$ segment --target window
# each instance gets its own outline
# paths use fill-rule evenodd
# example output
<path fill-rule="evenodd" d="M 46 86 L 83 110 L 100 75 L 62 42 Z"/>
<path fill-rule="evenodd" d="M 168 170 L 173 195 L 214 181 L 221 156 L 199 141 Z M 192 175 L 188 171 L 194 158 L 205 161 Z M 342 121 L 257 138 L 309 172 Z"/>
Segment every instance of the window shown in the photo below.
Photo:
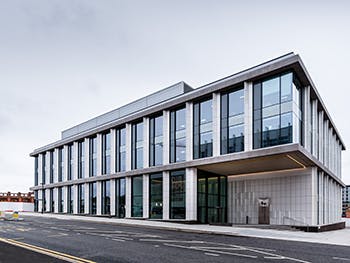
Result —
<path fill-rule="evenodd" d="M 174 171 L 170 173 L 170 218 L 173 219 L 185 219 L 186 215 L 186 184 L 185 173 L 184 169 L 179 171 Z"/>
<path fill-rule="evenodd" d="M 69 145 L 68 146 L 68 171 L 67 180 L 72 180 L 74 175 L 73 176 L 74 172 L 74 148 L 73 144 Z"/>
<path fill-rule="evenodd" d="M 141 176 L 134 176 L 136 177 L 132 177 L 132 212 L 131 216 L 134 217 L 142 217 L 143 215 L 143 177 Z"/>
<path fill-rule="evenodd" d="M 111 152 L 110 132 L 102 135 L 102 174 L 110 174 L 111 170 L 110 168 L 111 162 L 110 156 Z"/>
<path fill-rule="evenodd" d="M 34 172 L 34 178 L 35 176 L 34 181 L 35 181 L 34 184 L 36 186 L 38 186 L 38 156 L 35 156 Z"/>
<path fill-rule="evenodd" d="M 46 154 L 42 154 L 42 182 L 40 183 L 45 184 L 46 182 Z"/>
<path fill-rule="evenodd" d="M 303 127 L 302 116 L 302 104 L 301 106 L 302 96 L 300 90 L 300 84 L 296 77 L 292 72 L 289 72 L 284 74 L 265 80 L 254 83 L 253 90 L 253 103 L 254 107 L 253 116 L 254 121 L 253 126 L 254 134 L 253 141 L 254 149 L 289 143 L 293 142 L 293 123 L 297 123 L 295 129 L 296 131 L 294 141 L 298 141 L 303 145 L 302 131 Z M 297 122 L 293 122 L 293 119 L 298 120 Z"/>
<path fill-rule="evenodd" d="M 62 147 L 63 148 L 59 148 L 59 156 L 58 160 L 59 164 L 58 171 L 58 182 L 62 182 L 64 175 L 64 148 Z"/>
<path fill-rule="evenodd" d="M 196 159 L 201 158 L 208 157 L 212 156 L 212 150 L 213 146 L 212 143 L 213 139 L 212 128 L 212 100 L 210 99 L 205 101 L 194 104 L 194 112 L 193 135 L 193 145 L 194 149 L 193 154 L 194 154 L 193 158 Z"/>
<path fill-rule="evenodd" d="M 50 188 L 52 189 L 49 189 L 50 201 L 50 212 L 52 212 L 53 214 L 54 210 L 54 203 L 55 205 L 54 198 L 54 189 Z"/>
<path fill-rule="evenodd" d="M 158 173 L 154 174 L 150 174 L 150 187 L 149 196 L 150 194 L 149 201 L 150 202 L 149 207 L 150 211 L 148 212 L 150 213 L 149 217 L 153 219 L 162 219 L 163 215 L 163 178 L 162 173 Z"/>
<path fill-rule="evenodd" d="M 152 166 L 162 165 L 163 163 L 163 116 L 158 116 L 160 117 L 151 118 L 150 121 L 150 146 L 149 165 Z"/>
<path fill-rule="evenodd" d="M 122 172 L 126 170 L 126 129 L 124 128 L 120 129 L 117 129 L 116 132 L 116 172 Z"/>
<path fill-rule="evenodd" d="M 90 138 L 89 143 L 90 141 L 89 148 L 89 165 L 90 163 L 89 176 L 92 177 L 93 177 L 97 175 L 97 137 L 92 137 L 94 138 Z"/>
<path fill-rule="evenodd" d="M 84 184 L 79 184 L 78 187 L 78 213 L 83 214 L 85 209 L 85 197 Z"/>
<path fill-rule="evenodd" d="M 107 215 L 111 214 L 110 213 L 110 180 L 106 180 L 108 181 L 102 181 L 101 190 L 101 202 L 102 214 Z"/>
<path fill-rule="evenodd" d="M 74 195 L 73 191 L 73 187 L 71 185 L 67 187 L 67 201 L 68 207 L 67 212 L 71 214 L 73 213 L 73 199 Z"/>
<path fill-rule="evenodd" d="M 38 191 L 34 191 L 34 212 L 38 212 Z"/>
<path fill-rule="evenodd" d="M 86 176 L 84 175 L 85 171 L 84 163 L 85 157 L 85 145 L 84 141 L 80 141 L 79 143 L 78 141 L 78 179 L 84 178 Z"/>
<path fill-rule="evenodd" d="M 133 124 L 132 127 L 132 169 L 138 169 L 143 168 L 143 122 L 138 122 L 140 123 Z"/>
<path fill-rule="evenodd" d="M 116 192 L 116 217 L 119 218 L 124 218 L 125 216 L 125 200 L 126 186 L 126 182 L 125 178 L 119 178 L 121 179 L 117 179 L 115 183 L 116 183 L 116 188 L 115 186 Z"/>
<path fill-rule="evenodd" d="M 89 196 L 90 214 L 94 214 L 93 215 L 97 213 L 97 195 L 96 182 L 92 182 L 94 183 L 89 183 Z"/>
<path fill-rule="evenodd" d="M 64 203 L 62 191 L 62 187 L 60 187 L 56 190 L 58 190 L 58 212 L 61 213 L 63 212 L 63 207 Z"/>
<path fill-rule="evenodd" d="M 42 212 L 46 211 L 46 191 L 44 188 L 42 191 Z"/>
<path fill-rule="evenodd" d="M 50 183 L 51 185 L 54 181 L 54 172 L 55 168 L 54 161 L 54 151 L 50 151 Z"/>
<path fill-rule="evenodd" d="M 170 114 L 170 161 L 171 163 L 184 161 L 186 160 L 186 111 L 185 107 L 180 109 L 171 111 Z"/>
<path fill-rule="evenodd" d="M 221 154 L 224 154 L 242 151 L 244 150 L 244 90 L 242 89 L 231 91 L 232 92 L 222 94 L 221 97 Z"/>

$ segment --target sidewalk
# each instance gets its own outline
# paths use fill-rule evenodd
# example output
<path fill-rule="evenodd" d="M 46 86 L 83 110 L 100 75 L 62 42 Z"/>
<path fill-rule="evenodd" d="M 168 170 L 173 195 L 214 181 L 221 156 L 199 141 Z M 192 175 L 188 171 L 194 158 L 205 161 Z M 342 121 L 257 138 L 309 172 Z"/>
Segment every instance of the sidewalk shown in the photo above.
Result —
<path fill-rule="evenodd" d="M 161 229 L 165 229 L 200 233 L 229 235 L 240 236 L 265 238 L 286 240 L 293 241 L 317 243 L 350 246 L 350 219 L 343 219 L 346 223 L 346 228 L 341 230 L 332 231 L 317 233 L 313 233 L 298 231 L 253 228 L 254 227 L 217 226 L 198 224 L 183 224 L 157 221 L 145 220 L 126 219 L 108 218 L 68 215 L 48 214 L 44 214 L 24 212 L 19 214 L 25 216 L 30 216 L 54 218 L 65 220 L 78 220 L 94 222 L 115 223 L 117 224 L 141 226 Z"/>

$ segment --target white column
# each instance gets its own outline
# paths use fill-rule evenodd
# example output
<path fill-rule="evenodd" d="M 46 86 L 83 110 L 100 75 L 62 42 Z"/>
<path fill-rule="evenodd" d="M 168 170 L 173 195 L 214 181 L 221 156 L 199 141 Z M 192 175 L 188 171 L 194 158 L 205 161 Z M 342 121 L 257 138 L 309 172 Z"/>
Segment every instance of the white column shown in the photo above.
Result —
<path fill-rule="evenodd" d="M 67 186 L 63 186 L 62 189 L 63 206 L 63 212 L 66 213 L 67 213 L 68 209 L 68 203 L 67 196 L 68 188 Z"/>
<path fill-rule="evenodd" d="M 38 190 L 38 200 L 39 198 L 38 205 L 38 212 L 41 212 L 42 211 L 43 197 L 43 192 L 42 190 Z"/>
<path fill-rule="evenodd" d="M 310 113 L 310 86 L 308 86 L 304 88 L 304 102 L 303 100 L 304 108 L 304 112 L 303 116 L 304 126 L 303 133 L 304 131 L 304 146 L 310 153 L 311 151 L 311 147 L 310 128 L 311 127 L 310 124 L 311 120 L 309 119 Z"/>
<path fill-rule="evenodd" d="M 63 182 L 67 181 L 68 171 L 68 145 L 64 145 L 64 164 L 63 168 L 64 172 L 62 178 L 62 182 Z"/>
<path fill-rule="evenodd" d="M 76 184 L 71 186 L 73 191 L 73 197 L 72 195 L 73 201 L 73 214 L 77 214 L 78 212 L 78 185 Z"/>
<path fill-rule="evenodd" d="M 45 173 L 46 177 L 45 180 L 45 184 L 50 184 L 50 153 L 48 150 L 46 153 L 45 163 L 46 161 L 45 166 Z"/>
<path fill-rule="evenodd" d="M 143 218 L 149 218 L 149 176 L 148 174 L 144 174 L 143 177 Z"/>
<path fill-rule="evenodd" d="M 324 164 L 327 168 L 329 164 L 329 150 L 328 152 L 329 146 L 328 134 L 329 128 L 328 130 L 329 121 L 327 120 L 325 120 L 324 125 L 324 145 L 325 149 Z"/>
<path fill-rule="evenodd" d="M 73 159 L 73 164 L 74 162 L 73 169 L 72 180 L 76 180 L 78 177 L 78 164 L 79 166 L 78 161 L 78 142 L 74 142 L 73 145 L 73 150 L 74 154 Z"/>
<path fill-rule="evenodd" d="M 186 161 L 194 160 L 193 159 L 193 103 L 191 102 L 187 102 L 186 105 Z"/>
<path fill-rule="evenodd" d="M 312 132 L 313 140 L 312 138 L 313 148 L 313 154 L 316 158 L 318 155 L 318 144 L 317 127 L 317 121 L 318 117 L 317 104 L 317 100 L 312 100 L 311 106 L 312 108 L 312 124 L 313 122 L 312 128 L 313 128 Z"/>
<path fill-rule="evenodd" d="M 213 104 L 212 102 L 213 108 L 212 106 L 213 124 L 213 156 L 219 156 L 220 154 L 220 108 L 221 107 L 220 98 L 221 98 L 220 93 L 213 93 L 212 96 Z"/>
<path fill-rule="evenodd" d="M 169 171 L 163 171 L 163 220 L 169 220 L 170 214 L 169 208 L 170 206 L 170 202 L 169 204 L 170 198 L 170 175 Z"/>
<path fill-rule="evenodd" d="M 116 186 L 116 181 L 115 179 L 111 179 L 110 182 L 110 211 L 112 216 L 115 216 L 116 214 L 116 189 L 115 184 Z"/>
<path fill-rule="evenodd" d="M 116 170 L 116 137 L 116 129 L 111 129 L 110 133 L 111 135 L 110 139 L 111 147 L 110 157 L 111 159 L 110 163 L 111 167 L 111 174 L 114 174 Z"/>
<path fill-rule="evenodd" d="M 149 135 L 149 124 L 150 120 L 148 117 L 144 117 L 143 120 L 143 167 L 145 168 L 149 167 L 149 142 L 150 144 Z"/>
<path fill-rule="evenodd" d="M 169 144 L 170 138 L 170 111 L 166 110 L 164 110 L 163 113 L 163 163 L 164 165 L 169 164 L 169 160 L 170 148 Z"/>
<path fill-rule="evenodd" d="M 132 182 L 131 177 L 126 177 L 126 191 L 125 208 L 126 218 L 130 218 L 131 217 L 132 201 L 131 194 Z"/>
<path fill-rule="evenodd" d="M 244 82 L 244 149 L 245 151 L 249 151 L 253 149 L 253 86 L 252 82 Z"/>
<path fill-rule="evenodd" d="M 89 211 L 90 207 L 89 192 L 90 189 L 89 188 L 89 183 L 84 183 L 84 209 L 84 213 L 87 214 L 92 213 Z"/>
<path fill-rule="evenodd" d="M 53 153 L 54 159 L 54 176 L 53 181 L 54 183 L 58 182 L 58 168 L 59 170 L 58 166 L 59 168 L 58 159 L 58 154 L 59 152 L 57 148 L 54 149 L 54 155 Z"/>
<path fill-rule="evenodd" d="M 89 162 L 89 146 L 90 142 L 89 138 L 85 138 L 84 145 L 84 173 L 83 178 L 88 178 L 89 176 L 90 163 Z M 85 209 L 83 209 L 86 211 L 89 211 Z"/>
<path fill-rule="evenodd" d="M 50 206 L 51 202 L 50 195 L 50 189 L 46 189 L 45 193 L 46 207 L 46 212 L 50 212 Z"/>
<path fill-rule="evenodd" d="M 54 213 L 58 213 L 58 205 L 59 207 L 58 200 L 58 188 L 54 188 L 53 192 L 54 202 Z"/>
<path fill-rule="evenodd" d="M 126 126 L 126 171 L 130 171 L 131 169 L 132 145 L 132 125 L 129 123 L 127 123 Z"/>
<path fill-rule="evenodd" d="M 318 174 L 317 167 L 312 167 L 311 171 L 311 178 L 310 176 L 311 184 L 311 189 L 307 189 L 311 191 L 311 204 L 306 203 L 304 206 L 306 211 L 309 209 L 311 210 L 311 222 L 308 222 L 313 225 L 317 225 L 317 215 L 318 209 L 317 204 L 318 206 L 317 198 L 318 200 L 317 189 L 318 185 L 317 184 L 318 180 L 317 179 Z"/>
<path fill-rule="evenodd" d="M 38 186 L 42 186 L 42 168 L 43 156 L 44 155 L 40 154 L 38 156 Z M 39 199 L 42 198 L 38 196 Z M 39 196 L 39 191 L 38 194 Z M 40 201 L 39 202 L 40 204 Z"/>
<path fill-rule="evenodd" d="M 193 220 L 197 220 L 197 169 L 195 168 L 186 168 L 186 220 L 192 221 Z"/>
<path fill-rule="evenodd" d="M 318 123 L 319 127 L 319 138 L 318 142 L 319 146 L 318 145 L 319 153 L 318 158 L 320 162 L 324 163 L 324 139 L 323 141 L 324 135 L 324 128 L 323 130 L 324 124 L 324 112 L 321 110 L 318 117 L 319 119 Z"/>
<path fill-rule="evenodd" d="M 97 134 L 97 143 L 96 148 L 97 146 L 97 176 L 100 176 L 102 173 L 102 134 Z"/>
<path fill-rule="evenodd" d="M 100 215 L 102 214 L 102 206 L 101 208 L 102 202 L 101 204 L 102 200 L 102 183 L 101 181 L 97 181 L 96 184 L 96 196 L 97 194 L 96 203 L 97 213 L 95 214 Z"/>

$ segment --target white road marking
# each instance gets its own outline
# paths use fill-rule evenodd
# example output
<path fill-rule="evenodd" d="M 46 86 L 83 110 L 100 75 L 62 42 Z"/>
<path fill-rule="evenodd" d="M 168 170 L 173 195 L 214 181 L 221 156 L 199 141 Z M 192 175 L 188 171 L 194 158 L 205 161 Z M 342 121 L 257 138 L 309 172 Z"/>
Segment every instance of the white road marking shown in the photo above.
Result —
<path fill-rule="evenodd" d="M 163 242 L 170 243 L 188 243 L 192 244 L 190 243 L 199 244 L 203 244 L 206 242 L 202 241 L 185 241 L 173 240 L 169 240 L 153 239 L 139 239 L 139 241 L 150 242 L 158 242 L 165 243 Z"/>
<path fill-rule="evenodd" d="M 208 252 L 204 253 L 205 255 L 218 257 L 220 256 L 218 254 L 210 253 L 206 253 Z"/>
<path fill-rule="evenodd" d="M 337 260 L 346 261 L 350 261 L 350 258 L 343 258 L 337 257 L 333 257 L 333 259 Z"/>
<path fill-rule="evenodd" d="M 125 240 L 121 239 L 112 239 L 112 240 L 121 242 L 125 242 Z"/>
<path fill-rule="evenodd" d="M 46 236 L 49 237 L 57 237 L 68 236 L 68 234 L 64 233 L 58 233 L 58 234 Z"/>

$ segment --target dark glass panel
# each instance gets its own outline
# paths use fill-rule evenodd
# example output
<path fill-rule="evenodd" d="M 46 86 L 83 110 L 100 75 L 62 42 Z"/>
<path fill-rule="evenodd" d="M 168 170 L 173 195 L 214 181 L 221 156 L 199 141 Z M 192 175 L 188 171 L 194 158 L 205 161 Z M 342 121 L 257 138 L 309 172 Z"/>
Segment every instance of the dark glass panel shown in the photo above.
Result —
<path fill-rule="evenodd" d="M 163 180 L 162 173 L 159 173 L 155 174 L 151 174 L 150 177 L 150 202 L 149 206 L 150 210 L 150 218 L 157 219 L 162 219 L 163 215 Z"/>
<path fill-rule="evenodd" d="M 173 219 L 185 219 L 186 215 L 186 190 L 185 171 L 181 170 L 182 171 L 174 171 L 170 173 L 170 218 Z"/>
<path fill-rule="evenodd" d="M 143 177 L 141 176 L 135 176 L 137 177 L 132 177 L 132 211 L 131 216 L 134 217 L 142 217 L 143 215 Z"/>

